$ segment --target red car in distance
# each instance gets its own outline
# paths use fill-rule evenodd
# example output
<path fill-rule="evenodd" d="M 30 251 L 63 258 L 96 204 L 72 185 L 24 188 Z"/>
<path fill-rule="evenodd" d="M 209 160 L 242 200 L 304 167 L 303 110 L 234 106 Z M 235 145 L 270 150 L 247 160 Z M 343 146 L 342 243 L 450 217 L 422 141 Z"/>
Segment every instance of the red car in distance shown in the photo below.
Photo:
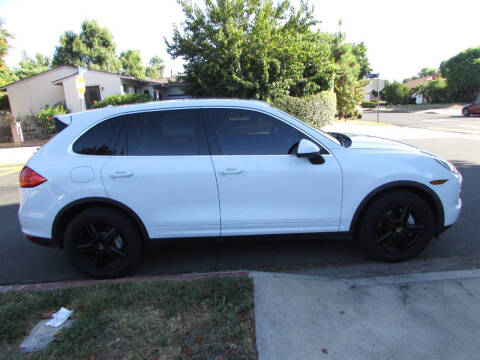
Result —
<path fill-rule="evenodd" d="M 477 99 L 470 104 L 465 105 L 462 109 L 462 114 L 465 116 L 476 115 L 480 115 L 480 99 Z"/>

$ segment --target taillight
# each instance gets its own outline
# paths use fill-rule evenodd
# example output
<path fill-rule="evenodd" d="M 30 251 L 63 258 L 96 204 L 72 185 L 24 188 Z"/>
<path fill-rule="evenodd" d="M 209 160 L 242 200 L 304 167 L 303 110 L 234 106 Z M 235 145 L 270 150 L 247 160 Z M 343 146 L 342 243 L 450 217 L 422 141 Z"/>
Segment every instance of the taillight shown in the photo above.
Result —
<path fill-rule="evenodd" d="M 20 187 L 25 188 L 30 188 L 35 187 L 47 181 L 48 180 L 27 166 L 25 166 L 22 170 L 19 177 L 19 183 Z"/>

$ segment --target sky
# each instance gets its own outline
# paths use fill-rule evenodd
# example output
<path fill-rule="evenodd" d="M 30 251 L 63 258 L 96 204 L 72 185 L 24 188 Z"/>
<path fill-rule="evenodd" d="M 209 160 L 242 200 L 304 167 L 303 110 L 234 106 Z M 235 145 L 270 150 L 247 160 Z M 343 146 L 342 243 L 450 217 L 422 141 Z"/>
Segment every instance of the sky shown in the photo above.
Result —
<path fill-rule="evenodd" d="M 339 20 L 342 19 L 341 31 L 346 33 L 347 42 L 364 42 L 368 50 L 367 54 L 374 72 L 379 73 L 381 78 L 389 80 L 399 80 L 416 75 L 423 67 L 438 68 L 441 62 L 470 47 L 480 46 L 479 27 L 480 0 L 459 0 L 455 1 L 435 0 L 372 0 L 368 1 L 340 0 L 309 0 L 315 10 L 315 17 L 321 21 L 320 30 L 337 33 Z M 51 58 L 63 32 L 69 30 L 79 33 L 83 19 L 96 19 L 100 25 L 109 29 L 117 46 L 117 53 L 129 49 L 140 50 L 145 66 L 153 55 L 158 55 L 164 60 L 166 67 L 164 75 L 176 74 L 182 71 L 183 63 L 181 59 L 172 60 L 167 53 L 164 38 L 170 39 L 174 23 L 180 25 L 184 17 L 180 7 L 175 0 L 84 0 L 80 1 L 64 0 L 0 0 L 0 16 L 4 21 L 4 27 L 16 37 L 10 41 L 11 48 L 6 58 L 7 66 L 17 67 L 24 50 L 31 56 L 38 52 Z M 300 0 L 291 0 L 295 4 Z"/>

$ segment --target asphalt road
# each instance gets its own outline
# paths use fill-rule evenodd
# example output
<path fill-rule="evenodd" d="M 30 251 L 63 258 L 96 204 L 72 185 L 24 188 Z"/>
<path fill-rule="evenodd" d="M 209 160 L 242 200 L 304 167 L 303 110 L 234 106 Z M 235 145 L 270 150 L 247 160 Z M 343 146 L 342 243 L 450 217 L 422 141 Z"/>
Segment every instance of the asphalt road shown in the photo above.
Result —
<path fill-rule="evenodd" d="M 464 207 L 457 224 L 432 242 L 430 246 L 416 260 L 396 265 L 379 263 L 368 258 L 355 242 L 349 240 L 317 239 L 300 239 L 294 236 L 284 239 L 270 239 L 254 240 L 242 238 L 233 240 L 211 239 L 168 241 L 157 242 L 145 255 L 141 264 L 132 275 L 139 276 L 180 273 L 235 270 L 285 270 L 289 271 L 314 272 L 334 266 L 335 272 L 344 276 L 347 272 L 356 273 L 360 271 L 357 265 L 362 265 L 362 271 L 375 275 L 392 273 L 414 269 L 421 271 L 428 265 L 428 271 L 471 268 L 480 265 L 480 190 L 480 139 L 452 137 L 448 138 L 406 140 L 406 142 L 436 153 L 445 158 L 454 161 L 464 177 L 463 197 Z M 33 244 L 24 239 L 20 232 L 17 216 L 19 197 L 17 185 L 18 172 L 4 175 L 0 167 L 0 284 L 44 282 L 80 279 L 85 278 L 71 267 L 62 251 Z"/>
<path fill-rule="evenodd" d="M 385 112 L 379 112 L 379 121 L 388 123 L 399 126 L 406 126 L 416 128 L 420 128 L 441 131 L 447 131 L 465 134 L 473 134 L 480 135 L 480 116 L 476 116 L 464 117 L 460 115 L 433 114 L 427 113 L 407 113 Z M 361 119 L 366 121 L 377 122 L 377 113 L 374 111 L 366 111 Z"/>

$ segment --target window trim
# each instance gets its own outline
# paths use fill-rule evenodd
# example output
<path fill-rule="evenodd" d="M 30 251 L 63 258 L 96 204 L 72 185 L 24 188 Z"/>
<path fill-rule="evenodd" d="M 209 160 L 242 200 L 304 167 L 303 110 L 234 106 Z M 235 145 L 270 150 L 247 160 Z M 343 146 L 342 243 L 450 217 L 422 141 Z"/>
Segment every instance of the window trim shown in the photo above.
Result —
<path fill-rule="evenodd" d="M 289 126 L 305 136 L 305 138 L 311 141 L 321 148 L 321 156 L 331 155 L 331 152 L 322 144 L 316 139 L 301 129 L 279 117 L 266 111 L 246 107 L 226 106 L 212 106 L 207 108 L 204 108 L 206 113 L 205 118 L 207 133 L 207 137 L 210 145 L 210 151 L 211 155 L 222 156 L 293 156 L 297 156 L 294 154 L 250 154 L 236 155 L 222 154 L 214 122 L 214 117 L 211 111 L 217 109 L 243 110 L 261 113 L 283 123 L 287 126 Z"/>

